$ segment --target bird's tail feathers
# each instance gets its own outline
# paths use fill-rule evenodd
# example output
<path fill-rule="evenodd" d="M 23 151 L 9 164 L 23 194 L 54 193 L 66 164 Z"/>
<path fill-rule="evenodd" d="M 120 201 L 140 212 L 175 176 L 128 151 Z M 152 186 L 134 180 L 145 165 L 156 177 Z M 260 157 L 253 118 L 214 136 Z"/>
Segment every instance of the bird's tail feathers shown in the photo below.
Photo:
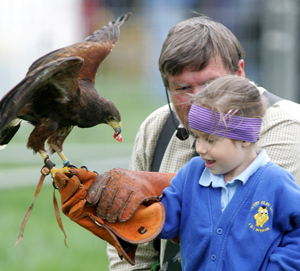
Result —
<path fill-rule="evenodd" d="M 16 119 L 12 121 L 9 126 L 5 128 L 2 132 L 0 136 L 0 150 L 5 148 L 6 146 L 11 140 L 17 132 L 19 129 L 22 123 L 22 120 L 20 119 Z"/>

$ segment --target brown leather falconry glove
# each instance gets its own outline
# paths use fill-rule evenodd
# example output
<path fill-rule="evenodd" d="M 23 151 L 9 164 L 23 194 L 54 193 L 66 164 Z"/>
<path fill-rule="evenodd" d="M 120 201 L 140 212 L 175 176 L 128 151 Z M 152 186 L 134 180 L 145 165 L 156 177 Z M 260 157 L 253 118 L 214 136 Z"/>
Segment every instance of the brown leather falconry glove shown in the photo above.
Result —
<path fill-rule="evenodd" d="M 71 173 L 64 174 L 57 172 L 55 176 L 54 181 L 61 195 L 61 208 L 64 214 L 78 224 L 112 245 L 116 248 L 121 258 L 124 257 L 130 264 L 134 265 L 135 261 L 135 252 L 138 244 L 148 242 L 154 239 L 159 233 L 164 225 L 165 215 L 165 211 L 163 205 L 159 201 L 159 197 L 164 187 L 168 186 L 173 174 L 142 172 L 137 172 L 120 169 L 114 169 L 106 173 L 99 175 L 84 168 L 71 169 Z M 108 217 L 114 219 L 101 219 L 102 213 Z M 109 223 L 113 220 L 114 223 Z"/>
<path fill-rule="evenodd" d="M 158 202 L 164 188 L 168 186 L 171 180 L 176 174 L 140 171 L 133 171 L 119 168 L 115 168 L 102 174 L 94 181 L 89 190 L 87 197 L 87 201 L 94 205 L 97 205 L 96 213 L 98 217 L 111 223 L 128 221 L 133 215 L 140 205 L 148 206 L 154 202 Z"/>

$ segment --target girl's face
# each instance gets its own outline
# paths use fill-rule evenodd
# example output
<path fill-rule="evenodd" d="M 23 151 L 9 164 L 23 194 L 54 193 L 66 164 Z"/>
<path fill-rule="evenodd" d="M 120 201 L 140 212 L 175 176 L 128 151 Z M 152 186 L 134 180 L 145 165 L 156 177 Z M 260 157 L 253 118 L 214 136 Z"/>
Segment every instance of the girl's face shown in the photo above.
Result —
<path fill-rule="evenodd" d="M 201 132 L 191 129 L 196 138 L 196 151 L 205 162 L 205 165 L 211 173 L 216 175 L 223 174 L 225 183 L 230 181 L 244 171 L 252 162 L 257 156 L 254 145 L 249 142 L 243 141 L 234 141 L 234 143 L 231 139 L 215 136 L 208 135 L 204 136 Z"/>

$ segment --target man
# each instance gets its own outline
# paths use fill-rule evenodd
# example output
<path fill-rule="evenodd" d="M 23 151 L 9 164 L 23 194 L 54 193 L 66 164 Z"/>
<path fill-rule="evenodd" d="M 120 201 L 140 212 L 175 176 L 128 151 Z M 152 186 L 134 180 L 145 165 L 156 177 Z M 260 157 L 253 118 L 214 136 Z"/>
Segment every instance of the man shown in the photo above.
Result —
<path fill-rule="evenodd" d="M 234 74 L 245 77 L 244 68 L 245 64 L 244 59 L 245 55 L 242 46 L 236 38 L 226 27 L 203 16 L 191 18 L 176 25 L 171 29 L 163 45 L 159 61 L 159 67 L 165 87 L 169 90 L 175 112 L 180 122 L 179 127 L 188 127 L 187 118 L 190 106 L 189 101 L 191 94 L 201 91 L 201 86 L 219 76 L 226 74 Z M 300 133 L 300 118 L 298 112 L 300 112 L 300 105 L 286 100 L 279 100 L 268 108 L 263 124 L 258 146 L 265 149 L 273 162 L 283 167 L 292 173 L 298 185 L 300 184 L 300 141 L 297 137 Z M 136 137 L 130 168 L 131 170 L 146 171 L 151 171 L 156 145 L 164 125 L 170 114 L 168 104 L 152 113 L 142 124 Z M 108 254 L 111 271 L 119 270 L 150 270 L 160 256 L 160 268 L 165 271 L 168 265 L 170 270 L 176 270 L 170 267 L 172 260 L 167 263 L 164 261 L 166 241 L 162 240 L 159 254 L 152 242 L 139 246 L 136 253 L 136 266 L 130 266 L 127 262 L 120 260 L 114 247 L 108 246 Z M 191 135 L 185 140 L 179 139 L 174 132 L 167 146 L 159 168 L 160 172 L 175 173 L 191 159 L 194 154 L 194 139 Z M 267 91 L 260 87 L 261 94 Z"/>

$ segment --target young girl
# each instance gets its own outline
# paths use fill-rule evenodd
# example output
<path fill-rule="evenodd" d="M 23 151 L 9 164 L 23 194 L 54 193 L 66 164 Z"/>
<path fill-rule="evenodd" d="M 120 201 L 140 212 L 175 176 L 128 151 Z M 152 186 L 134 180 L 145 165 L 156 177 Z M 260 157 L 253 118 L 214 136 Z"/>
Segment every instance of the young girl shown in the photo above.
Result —
<path fill-rule="evenodd" d="M 251 271 L 262 270 L 300 270 L 300 189 L 295 183 L 291 174 L 282 168 L 272 163 L 264 150 L 257 150 L 256 146 L 262 121 L 266 108 L 266 104 L 255 85 L 245 78 L 229 75 L 217 79 L 207 85 L 192 98 L 192 104 L 189 114 L 189 124 L 192 132 L 196 138 L 196 150 L 200 157 L 193 158 L 188 164 L 181 169 L 171 182 L 170 186 L 163 191 L 162 200 L 166 210 L 166 221 L 159 238 L 170 239 L 179 236 L 181 248 L 181 262 L 183 270 L 239 270 L 247 270 Z"/>

